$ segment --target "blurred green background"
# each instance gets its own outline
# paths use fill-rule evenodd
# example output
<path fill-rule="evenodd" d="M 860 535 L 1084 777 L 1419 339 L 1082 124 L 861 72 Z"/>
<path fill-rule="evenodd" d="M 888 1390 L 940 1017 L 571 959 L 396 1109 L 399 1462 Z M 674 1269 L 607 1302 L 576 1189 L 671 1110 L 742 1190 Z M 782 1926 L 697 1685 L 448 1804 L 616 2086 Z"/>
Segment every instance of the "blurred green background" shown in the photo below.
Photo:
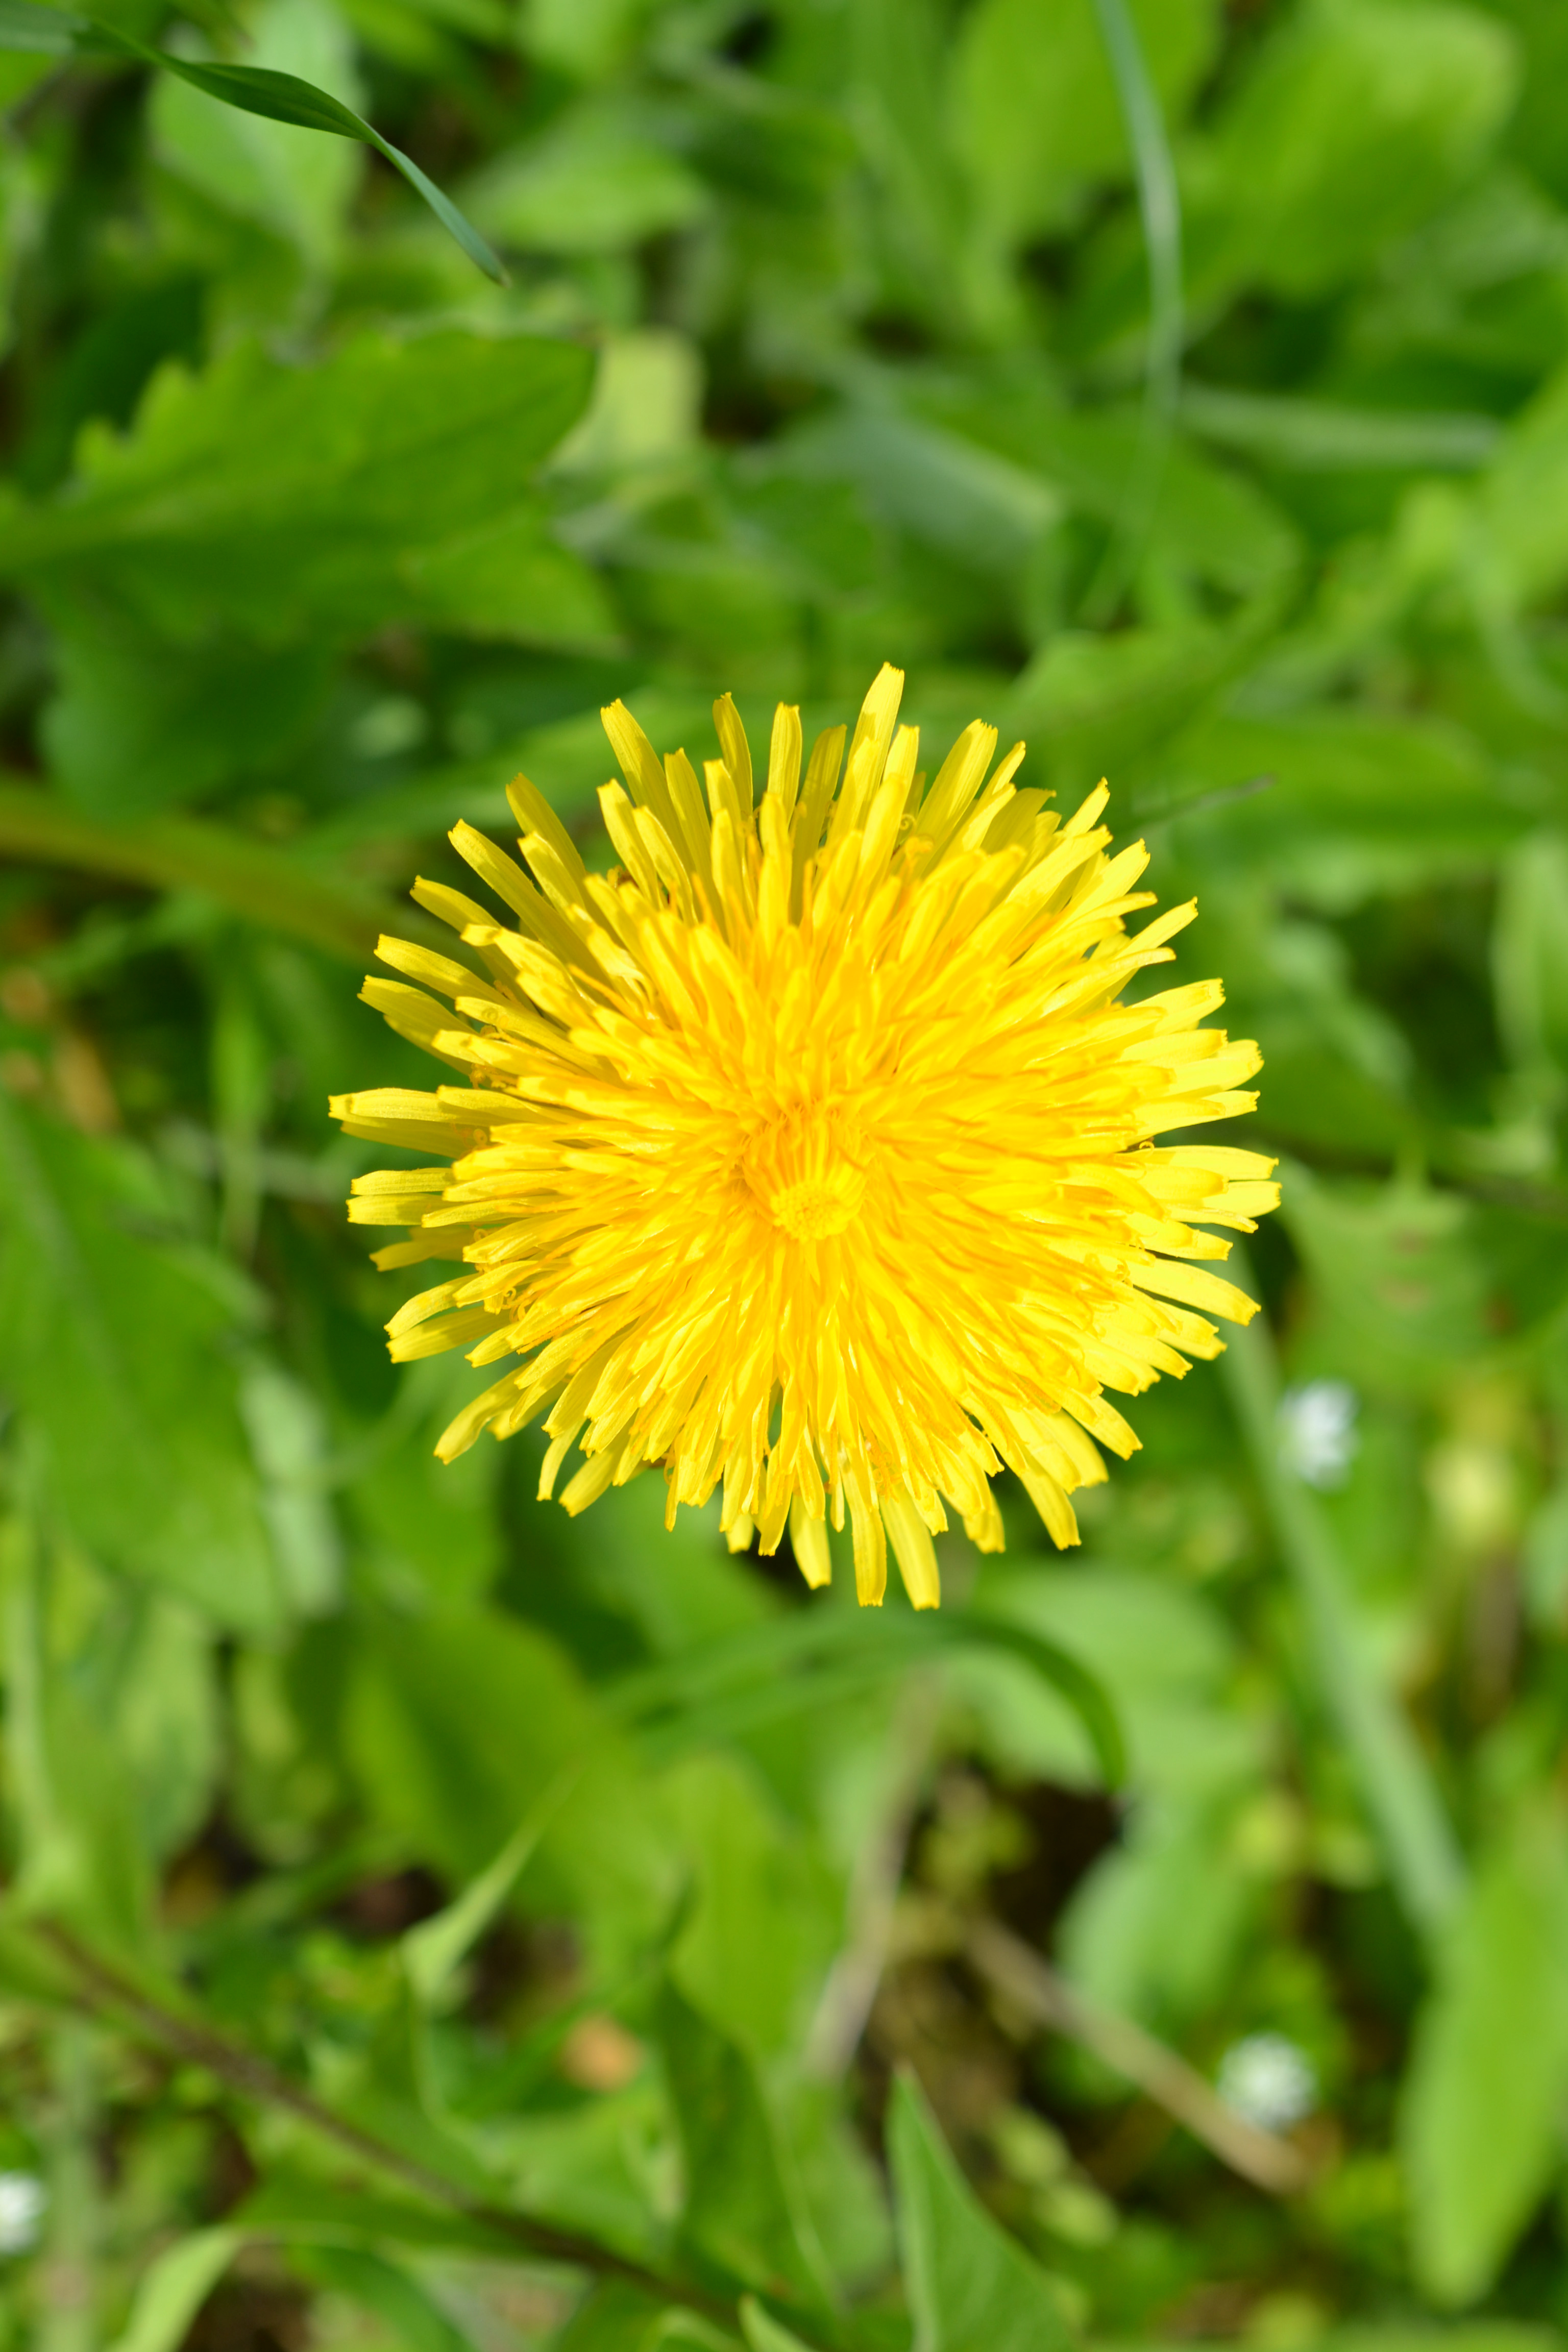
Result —
<path fill-rule="evenodd" d="M 1201 2337 L 1279 2352 L 1552 2352 L 1568 2317 L 1568 6 L 1552 0 L 104 0 L 140 41 L 301 75 L 355 107 L 442 184 L 510 264 L 490 286 L 378 154 L 247 114 L 126 58 L 37 55 L 37 23 L 0 12 L 0 1503 L 5 1731 L 0 1969 L 0 2345 L 47 2352 L 652 2352 L 664 2346 L 991 2352 Z M 331 1133 L 328 1091 L 425 1077 L 354 990 L 416 872 L 460 882 L 447 825 L 506 826 L 503 784 L 525 767 L 598 857 L 599 704 L 623 693 L 660 746 L 712 753 L 711 697 L 732 688 L 758 741 L 776 696 L 842 720 L 884 658 L 909 667 L 908 713 L 942 740 L 977 714 L 1030 738 L 1027 777 L 1072 798 L 1107 772 L 1119 832 L 1147 835 L 1163 898 L 1200 897 L 1178 973 L 1218 972 L 1267 1061 L 1253 1140 L 1282 1155 L 1286 1201 L 1243 1270 L 1269 1312 L 1225 1358 L 1135 1409 L 1145 1450 L 1087 1501 L 1083 1550 L 1059 1558 L 1014 1495 L 1001 1560 L 946 1538 L 938 1625 L 742 1558 L 644 1479 L 576 1520 L 534 1502 L 531 1438 L 438 1468 L 431 1441 L 479 1376 L 452 1357 L 393 1370 L 379 1328 L 399 1296 L 343 1223 L 348 1179 L 384 1154 Z M 1028 1635 L 1079 1660 L 1116 1706 L 1131 1759 L 1115 1791 Z"/>

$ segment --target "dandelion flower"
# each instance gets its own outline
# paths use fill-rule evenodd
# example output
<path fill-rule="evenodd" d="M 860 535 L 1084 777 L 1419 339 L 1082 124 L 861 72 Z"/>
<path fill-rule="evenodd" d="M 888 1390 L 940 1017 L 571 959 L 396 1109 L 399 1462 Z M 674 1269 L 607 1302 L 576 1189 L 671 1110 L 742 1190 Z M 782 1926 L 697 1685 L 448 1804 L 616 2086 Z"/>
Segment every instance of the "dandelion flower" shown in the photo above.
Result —
<path fill-rule="evenodd" d="M 618 866 L 592 874 L 542 793 L 521 777 L 510 790 L 527 871 L 465 824 L 451 839 L 512 920 L 442 885 L 416 882 L 414 898 L 461 935 L 469 961 L 385 939 L 364 998 L 457 1075 L 430 1094 L 382 1089 L 333 1102 L 348 1131 L 438 1157 L 356 1180 L 350 1218 L 412 1231 L 375 1257 L 383 1268 L 445 1258 L 460 1270 L 406 1302 L 387 1325 L 397 1360 L 465 1346 L 475 1366 L 514 1360 L 443 1434 L 442 1458 L 545 1417 L 542 1496 L 552 1496 L 574 1442 L 584 1455 L 560 1496 L 571 1513 L 656 1464 L 668 1482 L 668 1520 L 721 1487 L 731 1546 L 791 1544 L 808 1583 L 828 1580 L 827 1523 L 851 1521 L 858 1599 L 881 1601 L 889 1538 L 915 1605 L 939 1601 L 933 1538 L 952 1505 L 982 1549 L 1003 1544 L 992 1479 L 1011 1468 L 1058 1545 L 1078 1540 L 1070 1492 L 1106 1477 L 1100 1447 L 1126 1455 L 1138 1442 L 1107 1392 L 1136 1393 L 1220 1349 L 1211 1315 L 1247 1320 L 1252 1302 L 1207 1267 L 1230 1247 L 1210 1226 L 1244 1230 L 1278 1199 L 1267 1158 L 1205 1143 L 1161 1148 L 1152 1139 L 1249 1111 L 1258 1049 L 1202 1024 L 1224 1001 L 1217 981 L 1120 1003 L 1134 973 L 1169 959 L 1191 903 L 1129 932 L 1147 851 L 1109 853 L 1103 784 L 1064 823 L 1016 781 L 1022 743 L 993 769 L 996 730 L 971 724 L 927 785 L 914 728 L 897 726 L 902 674 L 885 667 L 868 695 L 847 751 L 840 727 L 804 751 L 798 711 L 780 706 L 760 800 L 744 730 L 728 696 L 714 707 L 721 759 L 706 763 L 705 791 L 682 751 L 661 759 L 622 704 L 604 715 L 623 778 L 598 795 Z"/>

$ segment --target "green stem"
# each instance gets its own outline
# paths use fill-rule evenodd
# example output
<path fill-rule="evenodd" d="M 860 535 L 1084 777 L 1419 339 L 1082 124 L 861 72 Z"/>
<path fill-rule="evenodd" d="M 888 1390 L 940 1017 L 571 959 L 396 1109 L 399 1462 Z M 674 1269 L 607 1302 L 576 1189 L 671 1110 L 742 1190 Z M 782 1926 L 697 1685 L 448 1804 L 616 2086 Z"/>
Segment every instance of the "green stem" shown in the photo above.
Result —
<path fill-rule="evenodd" d="M 362 964 L 373 952 L 383 916 L 373 893 L 310 867 L 289 853 L 199 819 L 168 815 L 149 816 L 132 827 L 108 824 L 84 814 L 53 793 L 26 786 L 0 783 L 0 853 L 104 874 L 159 890 L 196 889 L 250 921 L 292 934 L 345 961 Z"/>
<path fill-rule="evenodd" d="M 1220 1363 L 1234 1411 L 1247 1442 L 1279 1552 L 1303 1604 L 1323 1698 L 1337 1721 L 1382 1843 L 1396 1895 L 1412 1925 L 1429 1946 L 1449 1919 L 1465 1886 L 1465 1864 L 1411 1725 L 1373 1673 L 1356 1627 L 1345 1569 L 1333 1532 L 1316 1496 L 1288 1466 L 1280 1449 L 1279 1429 L 1279 1376 L 1271 1334 L 1262 1315 L 1230 1339 Z M 1238 1244 L 1231 1271 L 1247 1286 Z"/>
<path fill-rule="evenodd" d="M 49 2040 L 51 2098 L 43 2130 L 49 2202 L 40 2274 L 42 2310 L 37 2352 L 97 2352 L 97 2260 L 101 2203 L 95 2142 L 98 2107 L 94 2029 L 79 2019 L 66 2019 L 56 2024 Z"/>

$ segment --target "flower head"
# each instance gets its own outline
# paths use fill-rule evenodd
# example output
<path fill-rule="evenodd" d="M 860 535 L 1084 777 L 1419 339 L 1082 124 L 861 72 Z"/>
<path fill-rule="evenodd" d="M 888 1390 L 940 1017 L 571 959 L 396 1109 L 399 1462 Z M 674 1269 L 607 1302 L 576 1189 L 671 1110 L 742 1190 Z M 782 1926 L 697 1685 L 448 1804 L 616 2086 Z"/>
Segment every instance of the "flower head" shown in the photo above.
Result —
<path fill-rule="evenodd" d="M 939 1599 L 932 1538 L 952 1503 L 983 1549 L 1003 1542 L 992 1477 L 1011 1467 L 1059 1545 L 1078 1540 L 1069 1492 L 1106 1476 L 1100 1445 L 1125 1455 L 1138 1442 L 1106 1391 L 1134 1393 L 1220 1348 L 1209 1314 L 1247 1320 L 1252 1302 L 1205 1266 L 1230 1246 L 1205 1225 L 1247 1230 L 1278 1198 L 1267 1158 L 1205 1143 L 1158 1149 L 1151 1139 L 1250 1110 L 1258 1049 L 1200 1024 L 1223 1001 L 1216 981 L 1118 1002 L 1195 911 L 1189 903 L 1129 934 L 1146 850 L 1108 855 L 1103 784 L 1065 824 L 1016 782 L 1022 743 L 992 770 L 996 730 L 970 725 L 928 785 L 914 729 L 896 727 L 902 674 L 885 667 L 867 697 L 845 761 L 842 727 L 821 735 L 805 763 L 798 711 L 780 706 L 760 800 L 744 731 L 729 697 L 714 707 L 722 760 L 707 762 L 705 793 L 683 751 L 660 759 L 621 704 L 604 715 L 624 779 L 599 794 L 618 867 L 590 874 L 546 800 L 523 778 L 510 791 L 528 872 L 465 824 L 451 838 L 513 922 L 442 885 L 417 882 L 414 897 L 459 932 L 470 961 L 384 939 L 378 957 L 405 980 L 367 980 L 364 998 L 458 1075 L 431 1094 L 380 1089 L 333 1102 L 348 1131 L 438 1155 L 435 1164 L 358 1178 L 350 1218 L 413 1229 L 375 1262 L 457 1261 L 454 1276 L 406 1302 L 387 1326 L 399 1360 L 467 1345 L 474 1365 L 517 1360 L 444 1433 L 442 1457 L 546 1415 L 545 1497 L 579 1436 L 584 1458 L 560 1496 L 573 1513 L 655 1463 L 668 1480 L 668 1516 L 721 1488 L 731 1544 L 791 1542 L 809 1583 L 830 1574 L 825 1520 L 851 1518 L 858 1598 L 882 1599 L 888 1536 L 916 1606 Z"/>

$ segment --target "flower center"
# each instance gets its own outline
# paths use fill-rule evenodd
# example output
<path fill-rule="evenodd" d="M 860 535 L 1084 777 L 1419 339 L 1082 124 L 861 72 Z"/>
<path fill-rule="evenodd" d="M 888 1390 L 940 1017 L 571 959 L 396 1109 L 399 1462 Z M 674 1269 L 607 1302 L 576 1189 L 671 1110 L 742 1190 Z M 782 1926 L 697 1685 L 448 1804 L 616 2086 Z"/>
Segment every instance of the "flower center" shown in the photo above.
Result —
<path fill-rule="evenodd" d="M 780 1230 L 795 1241 L 816 1242 L 844 1232 L 859 1210 L 868 1184 L 864 1138 L 856 1124 L 840 1113 L 808 1106 L 777 1118 L 752 1139 L 742 1164 L 748 1184 Z"/>

